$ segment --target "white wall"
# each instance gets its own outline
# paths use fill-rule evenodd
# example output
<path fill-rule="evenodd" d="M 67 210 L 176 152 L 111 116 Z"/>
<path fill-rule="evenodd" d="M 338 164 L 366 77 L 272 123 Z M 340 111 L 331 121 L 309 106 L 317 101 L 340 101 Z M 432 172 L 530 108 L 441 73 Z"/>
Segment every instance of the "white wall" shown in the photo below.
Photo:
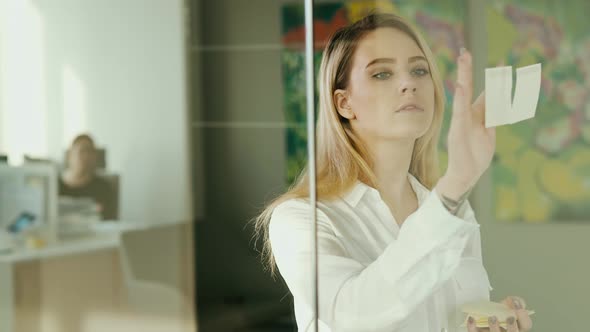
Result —
<path fill-rule="evenodd" d="M 1 84 L 11 89 L 3 89 L 0 97 L 1 131 L 0 151 L 8 150 L 12 161 L 20 159 L 23 153 L 45 156 L 61 161 L 65 150 L 73 137 L 80 132 L 88 132 L 95 137 L 98 145 L 107 149 L 108 169 L 121 175 L 120 210 L 121 219 L 160 221 L 186 219 L 191 217 L 191 205 L 188 148 L 188 127 L 185 82 L 185 57 L 183 4 L 181 0 L 111 0 L 103 1 L 81 0 L 1 0 L 0 62 Z"/>

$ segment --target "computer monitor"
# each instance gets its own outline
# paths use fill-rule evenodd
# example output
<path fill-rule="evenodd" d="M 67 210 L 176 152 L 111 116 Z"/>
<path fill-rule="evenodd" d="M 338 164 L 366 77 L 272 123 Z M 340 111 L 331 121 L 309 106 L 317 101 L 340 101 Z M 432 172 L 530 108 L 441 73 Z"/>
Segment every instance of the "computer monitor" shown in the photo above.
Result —
<path fill-rule="evenodd" d="M 55 165 L 47 164 L 40 164 L 17 166 L 12 166 L 4 164 L 0 164 L 0 226 L 4 231 L 13 223 L 26 216 L 30 219 L 33 219 L 33 223 L 41 226 L 46 225 L 50 226 L 55 225 L 57 217 L 57 202 L 58 192 L 57 169 Z"/>

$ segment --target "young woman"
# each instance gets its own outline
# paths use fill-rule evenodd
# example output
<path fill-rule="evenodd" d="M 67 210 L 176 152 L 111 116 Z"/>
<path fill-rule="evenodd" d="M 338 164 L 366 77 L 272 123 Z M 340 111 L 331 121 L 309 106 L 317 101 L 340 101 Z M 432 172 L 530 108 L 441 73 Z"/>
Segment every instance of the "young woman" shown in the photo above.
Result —
<path fill-rule="evenodd" d="M 465 328 L 459 328 L 464 319 L 459 307 L 466 302 L 489 299 L 490 284 L 482 260 L 479 226 L 467 199 L 468 193 L 491 163 L 495 148 L 495 130 L 484 126 L 485 103 L 482 95 L 472 104 L 472 61 L 469 52 L 462 50 L 458 60 L 458 73 L 448 145 L 449 160 L 446 174 L 438 178 L 437 148 L 444 108 L 443 86 L 431 51 L 417 31 L 403 19 L 391 14 L 373 14 L 335 33 L 329 41 L 324 52 L 319 75 L 320 106 L 318 124 L 317 179 L 318 205 L 317 209 L 319 282 L 318 294 L 320 331 L 472 331 L 478 331 L 472 318 Z M 273 272 L 276 265 L 294 297 L 296 319 L 300 331 L 310 331 L 314 319 L 312 294 L 313 278 L 310 267 L 312 226 L 308 196 L 309 178 L 305 171 L 297 183 L 286 193 L 270 204 L 257 220 L 257 230 L 264 236 L 266 261 Z M 507 321 L 507 331 L 528 331 L 532 325 L 521 298 L 509 297 L 503 301 L 515 312 Z M 490 331 L 501 331 L 497 319 L 490 317 Z"/>

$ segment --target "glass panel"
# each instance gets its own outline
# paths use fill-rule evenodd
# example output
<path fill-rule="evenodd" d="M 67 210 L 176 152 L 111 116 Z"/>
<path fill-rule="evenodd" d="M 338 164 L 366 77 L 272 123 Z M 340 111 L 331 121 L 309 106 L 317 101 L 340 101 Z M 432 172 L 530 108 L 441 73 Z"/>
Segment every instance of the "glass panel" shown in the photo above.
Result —
<path fill-rule="evenodd" d="M 582 324 L 584 296 L 578 290 L 587 288 L 588 265 L 580 266 L 577 257 L 581 252 L 587 232 L 589 186 L 588 149 L 588 21 L 583 18 L 589 5 L 581 0 L 564 5 L 553 1 L 479 1 L 457 0 L 433 1 L 320 1 L 315 5 L 316 43 L 323 44 L 322 40 L 340 26 L 352 26 L 324 49 L 327 65 L 319 70 L 318 149 L 318 172 L 319 308 L 320 330 L 383 331 L 466 331 L 462 325 L 470 314 L 482 328 L 493 315 L 504 328 L 510 316 L 517 317 L 520 330 L 530 330 L 531 318 L 539 330 L 575 329 Z M 566 295 L 574 304 L 571 312 L 546 299 Z M 505 84 L 494 82 L 490 69 L 504 66 L 507 73 Z M 372 172 L 352 172 L 363 164 L 346 155 L 351 149 L 358 153 Z M 295 309 L 298 320 L 305 326 L 312 316 L 305 312 L 313 303 Z M 358 181 L 350 185 L 328 180 L 331 174 L 344 174 L 334 178 Z M 556 280 L 568 280 L 566 287 L 552 287 Z M 515 299 L 532 311 L 516 310 Z M 506 96 L 502 106 L 493 96 Z M 471 151 L 469 159 L 461 158 L 463 151 Z M 295 302 L 303 302 L 304 297 L 295 293 Z M 456 93 L 461 84 L 466 94 Z M 465 99 L 463 113 L 459 100 Z M 401 111 L 405 104 L 416 104 Z"/>
<path fill-rule="evenodd" d="M 184 1 L 158 1 L 126 0 L 118 2 L 5 0 L 0 3 L 0 151 L 5 157 L 0 159 L 0 323 L 0 331 L 193 331 L 196 327 L 194 311 L 193 204 L 191 146 L 187 100 L 187 35 Z"/>
<path fill-rule="evenodd" d="M 256 224 L 254 220 L 272 201 L 286 191 L 306 162 L 305 78 L 291 74 L 304 63 L 303 53 L 290 53 L 289 40 L 284 32 L 291 27 L 285 12 L 286 3 L 269 0 L 241 1 L 223 0 L 219 1 L 191 1 L 192 51 L 192 113 L 193 155 L 200 160 L 196 187 L 202 194 L 203 213 L 195 228 L 196 258 L 197 311 L 200 331 L 296 331 L 292 297 L 279 273 L 272 277 L 263 252 L 270 244 L 265 236 L 269 221 L 260 219 L 260 237 L 256 237 Z M 289 4 L 303 3 L 299 0 Z"/>

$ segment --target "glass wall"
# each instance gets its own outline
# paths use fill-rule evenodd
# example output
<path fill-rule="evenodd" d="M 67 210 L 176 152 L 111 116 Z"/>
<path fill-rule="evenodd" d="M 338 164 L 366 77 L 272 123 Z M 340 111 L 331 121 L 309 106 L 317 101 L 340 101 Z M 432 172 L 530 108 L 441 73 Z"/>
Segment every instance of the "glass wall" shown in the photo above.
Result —
<path fill-rule="evenodd" d="M 469 0 L 324 0 L 176 0 L 72 1 L 0 0 L 0 331 L 52 332 L 105 331 L 316 331 L 367 331 L 465 331 L 460 325 L 489 299 L 509 311 L 499 321 L 506 324 L 509 315 L 518 316 L 521 331 L 527 330 L 526 315 L 530 315 L 537 331 L 582 331 L 590 267 L 580 256 L 588 248 L 589 150 L 588 24 L 582 15 L 590 9 L 583 0 L 557 5 L 555 1 Z M 467 130 L 448 136 L 462 104 L 479 135 Z M 474 172 L 468 159 L 457 159 L 468 143 L 484 160 Z M 376 16 L 332 42 L 331 54 L 325 53 L 332 35 L 372 14 Z M 524 99 L 534 102 L 534 116 L 528 119 L 507 114 L 506 110 L 519 112 Z M 458 83 L 470 88 L 463 104 L 456 103 Z M 505 85 L 493 83 L 491 68 L 502 71 Z M 511 296 L 517 296 L 534 314 L 516 308 Z M 482 326 L 493 313 L 475 315 Z M 496 119 L 495 137 L 485 119 Z M 505 107 L 498 107 L 496 95 L 505 97 Z"/>

